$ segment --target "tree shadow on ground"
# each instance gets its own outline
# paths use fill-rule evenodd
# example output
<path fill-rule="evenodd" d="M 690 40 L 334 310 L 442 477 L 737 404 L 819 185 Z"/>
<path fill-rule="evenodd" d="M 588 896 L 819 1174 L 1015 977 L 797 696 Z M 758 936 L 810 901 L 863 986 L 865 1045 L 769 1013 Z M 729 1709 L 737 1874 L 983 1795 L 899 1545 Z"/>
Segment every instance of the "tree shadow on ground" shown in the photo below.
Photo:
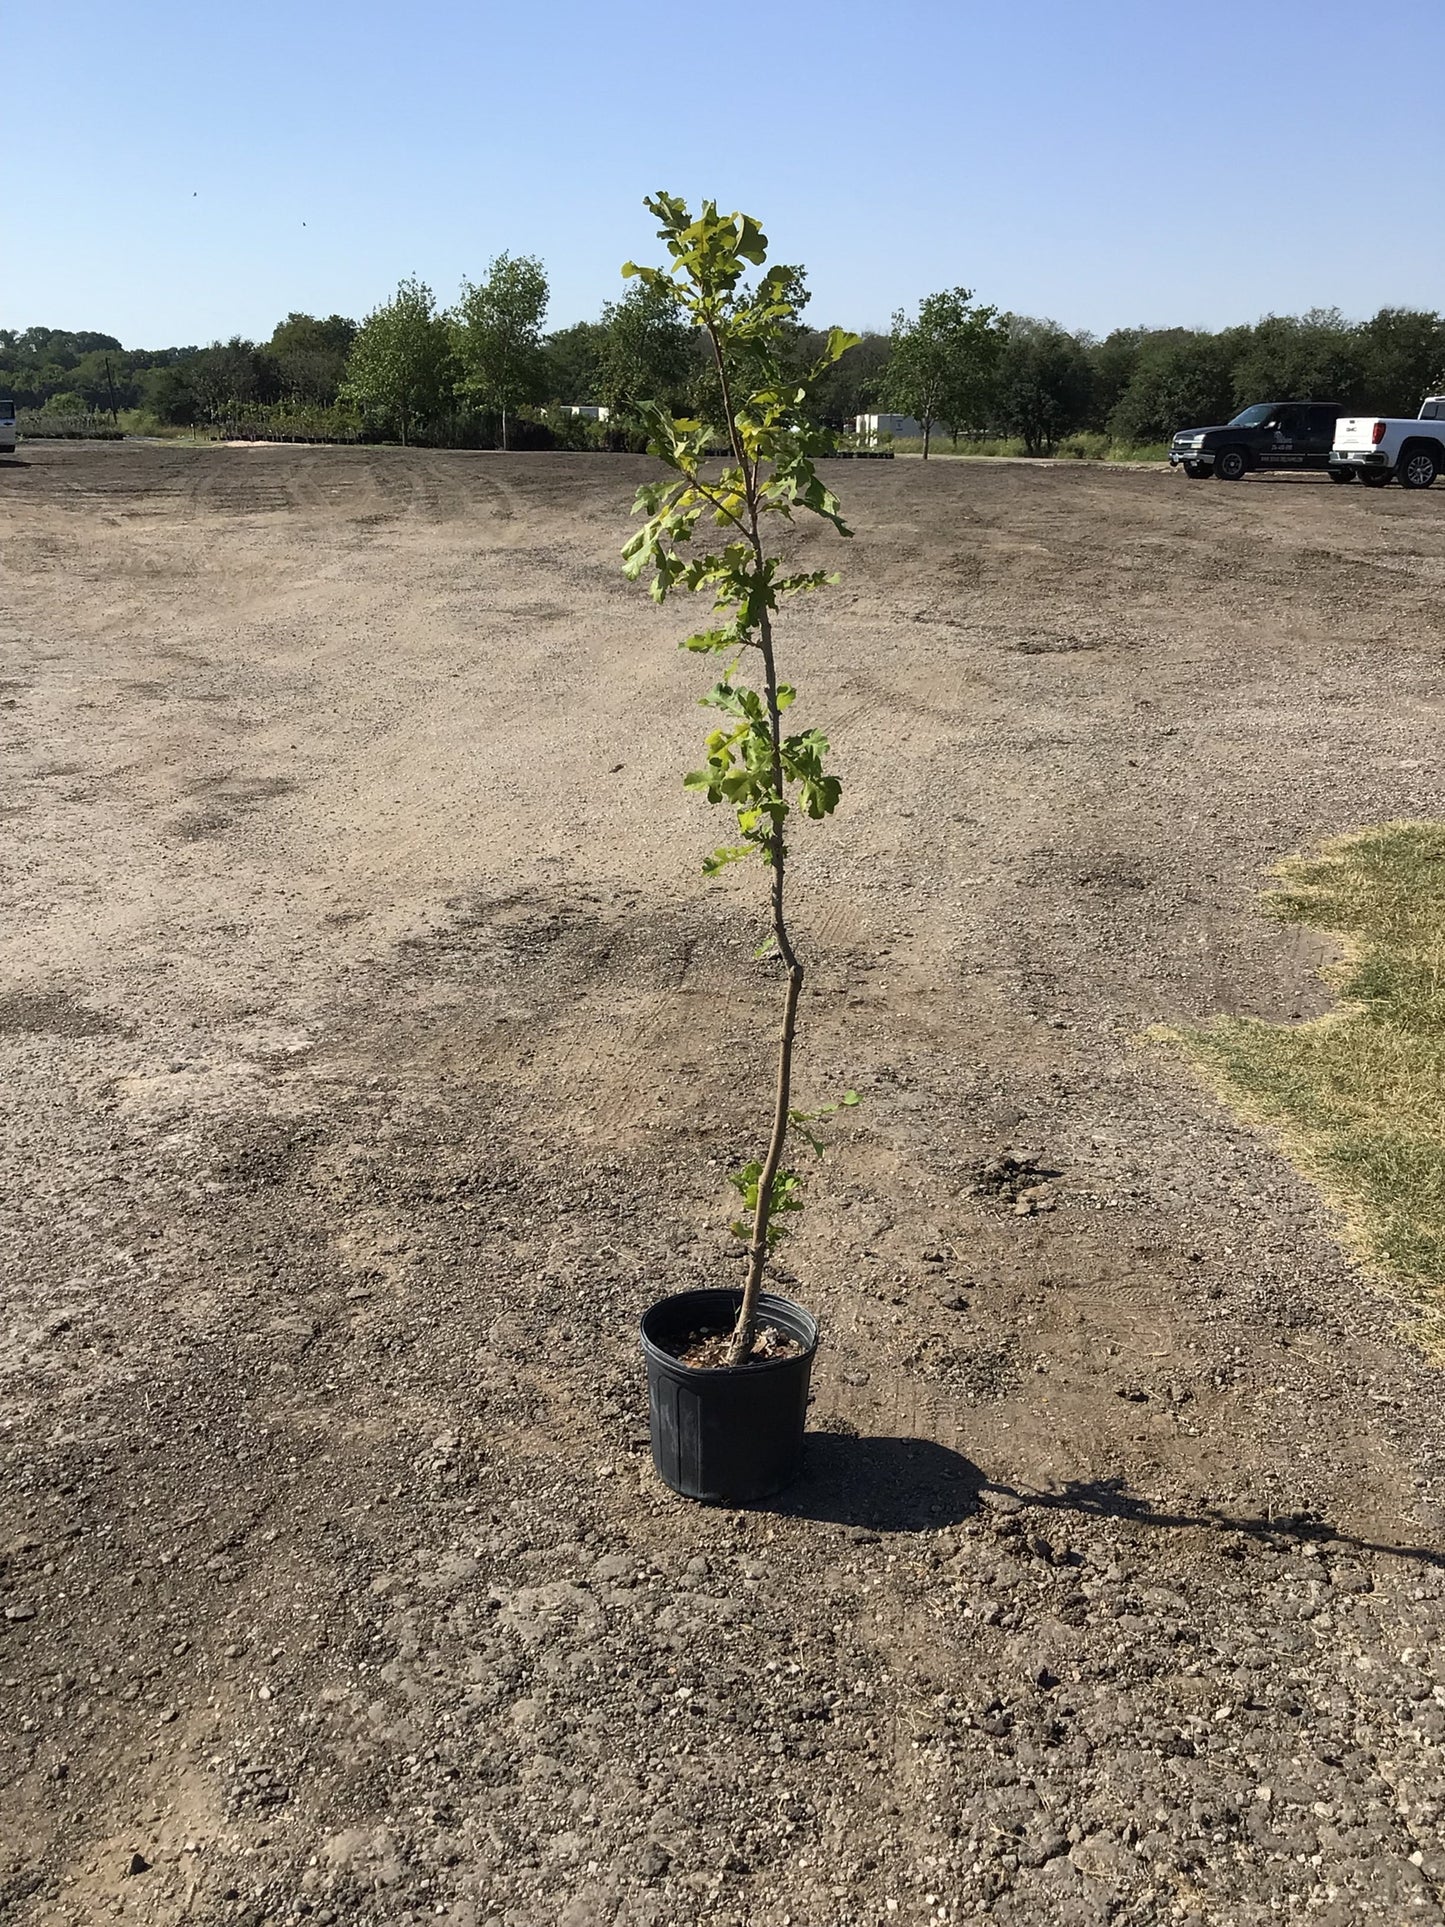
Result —
<path fill-rule="evenodd" d="M 1445 1570 L 1445 1548 L 1375 1540 L 1345 1531 L 1314 1512 L 1236 1514 L 1204 1504 L 1196 1509 L 1162 1506 L 1132 1489 L 1122 1477 L 1066 1481 L 1055 1489 L 1035 1490 L 990 1479 L 973 1461 L 933 1440 L 814 1431 L 808 1435 L 804 1474 L 795 1485 L 759 1509 L 782 1515 L 831 1522 L 882 1533 L 936 1530 L 963 1521 L 984 1506 L 1008 1512 L 1048 1513 L 1117 1520 L 1161 1529 L 1200 1530 L 1249 1538 L 1281 1550 L 1308 1544 L 1410 1561 Z"/>
<path fill-rule="evenodd" d="M 1146 1497 L 1131 1490 L 1122 1476 L 1102 1479 L 1066 1481 L 1055 1490 L 1034 1490 L 986 1480 L 980 1490 L 1014 1500 L 1023 1508 L 1129 1521 L 1159 1528 L 1202 1529 L 1252 1538 L 1282 1548 L 1311 1544 L 1409 1560 L 1445 1570 L 1445 1548 L 1372 1539 L 1343 1530 L 1315 1511 L 1236 1514 L 1206 1504 L 1196 1509 L 1158 1507 Z"/>
<path fill-rule="evenodd" d="M 830 1432 L 809 1433 L 802 1479 L 764 1507 L 778 1513 L 888 1532 L 931 1530 L 960 1522 L 978 1510 L 980 1491 L 988 1482 L 979 1468 L 960 1454 L 925 1438 L 863 1437 Z"/>

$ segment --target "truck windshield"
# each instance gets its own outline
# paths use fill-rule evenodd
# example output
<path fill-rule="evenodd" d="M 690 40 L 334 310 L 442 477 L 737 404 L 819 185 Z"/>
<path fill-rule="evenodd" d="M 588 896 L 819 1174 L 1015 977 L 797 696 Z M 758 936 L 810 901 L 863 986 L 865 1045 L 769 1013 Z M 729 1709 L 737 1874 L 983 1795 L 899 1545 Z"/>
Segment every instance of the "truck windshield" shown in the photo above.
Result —
<path fill-rule="evenodd" d="M 1261 426 L 1270 419 L 1274 411 L 1274 404 L 1257 404 L 1245 409 L 1231 420 L 1229 426 L 1254 427 Z"/>
<path fill-rule="evenodd" d="M 12 399 L 0 398 L 0 421 L 9 423 L 15 421 L 15 404 Z"/>

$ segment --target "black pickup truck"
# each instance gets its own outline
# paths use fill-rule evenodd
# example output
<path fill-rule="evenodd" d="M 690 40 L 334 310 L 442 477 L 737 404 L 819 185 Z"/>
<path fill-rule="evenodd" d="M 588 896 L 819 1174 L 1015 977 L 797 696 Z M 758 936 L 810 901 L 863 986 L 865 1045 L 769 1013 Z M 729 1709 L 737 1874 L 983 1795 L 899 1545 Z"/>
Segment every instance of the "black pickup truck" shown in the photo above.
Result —
<path fill-rule="evenodd" d="M 1259 403 L 1246 408 L 1224 426 L 1182 429 L 1173 436 L 1169 458 L 1171 467 L 1182 466 L 1186 475 L 1196 479 L 1211 475 L 1221 480 L 1238 481 L 1253 469 L 1329 469 L 1336 419 L 1345 412 L 1338 404 L 1309 401 Z"/>

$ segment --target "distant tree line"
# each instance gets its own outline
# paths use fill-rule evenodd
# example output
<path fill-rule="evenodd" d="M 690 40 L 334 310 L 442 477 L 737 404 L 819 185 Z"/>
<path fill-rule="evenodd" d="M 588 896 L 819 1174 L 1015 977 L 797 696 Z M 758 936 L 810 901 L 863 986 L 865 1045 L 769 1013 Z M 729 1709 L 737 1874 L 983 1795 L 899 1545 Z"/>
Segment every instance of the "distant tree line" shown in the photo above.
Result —
<path fill-rule="evenodd" d="M 1384 308 L 1367 322 L 1349 322 L 1336 310 L 1316 310 L 1297 317 L 1274 316 L 1218 332 L 1190 329 L 1118 329 L 1101 339 L 1043 320 L 974 307 L 968 290 L 926 299 L 915 319 L 895 315 L 889 356 L 877 391 L 883 406 L 943 425 L 951 434 L 997 435 L 1020 439 L 1030 454 L 1050 453 L 1066 438 L 1084 431 L 1132 446 L 1159 444 L 1181 426 L 1219 424 L 1251 402 L 1297 398 L 1339 403 L 1346 412 L 1414 415 L 1425 392 L 1439 388 L 1445 371 L 1445 319 L 1434 312 Z M 932 391 L 917 365 L 931 355 L 946 364 Z M 930 392 L 940 395 L 939 406 L 926 410 Z"/>
<path fill-rule="evenodd" d="M 357 330 L 355 323 L 337 315 L 324 320 L 294 313 L 278 325 L 268 343 L 259 344 L 237 338 L 203 347 L 176 347 L 157 350 L 125 350 L 115 336 L 35 327 L 22 331 L 0 329 L 0 390 L 25 409 L 78 407 L 92 413 L 149 409 L 159 421 L 184 425 L 218 419 L 243 407 L 293 401 L 333 404 Z"/>
<path fill-rule="evenodd" d="M 105 334 L 48 329 L 0 330 L 0 389 L 24 409 L 94 413 L 131 411 L 164 425 L 276 424 L 453 445 L 640 445 L 636 403 L 659 400 L 681 413 L 706 414 L 715 400 L 705 347 L 660 290 L 638 286 L 604 306 L 598 319 L 547 332 L 548 283 L 540 261 L 504 254 L 446 310 L 422 282 L 409 280 L 359 324 L 342 316 L 287 315 L 265 343 L 242 340 L 138 352 Z M 1361 323 L 1325 309 L 1220 330 L 1121 328 L 1102 338 L 978 304 L 968 288 L 928 296 L 914 315 L 896 314 L 890 334 L 868 333 L 816 384 L 813 405 L 820 419 L 841 429 L 857 414 L 885 410 L 916 416 L 935 437 L 1016 437 L 1030 453 L 1047 453 L 1081 431 L 1131 445 L 1157 444 L 1179 426 L 1224 420 L 1251 401 L 1300 397 L 1339 402 L 1348 411 L 1412 414 L 1445 373 L 1445 319 L 1431 311 L 1387 308 Z M 794 328 L 786 352 L 799 371 L 816 360 L 826 329 Z M 605 422 L 569 411 L 605 408 Z"/>

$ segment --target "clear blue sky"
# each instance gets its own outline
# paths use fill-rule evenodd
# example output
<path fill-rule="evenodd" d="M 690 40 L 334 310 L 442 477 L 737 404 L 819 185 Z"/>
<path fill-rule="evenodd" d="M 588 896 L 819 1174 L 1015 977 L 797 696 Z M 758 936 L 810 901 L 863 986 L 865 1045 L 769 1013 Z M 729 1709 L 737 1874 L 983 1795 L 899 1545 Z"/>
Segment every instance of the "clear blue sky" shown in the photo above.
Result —
<path fill-rule="evenodd" d="M 1101 332 L 1129 322 L 1221 324 L 1335 302 L 1356 314 L 1390 302 L 1445 308 L 1445 255 L 1435 241 L 1445 170 L 1437 81 L 1445 16 L 1435 0 L 869 0 L 819 6 L 742 0 L 721 9 L 619 0 L 186 0 L 0 0 L 4 111 L 0 119 L 0 325 L 102 328 L 134 347 L 266 334 L 289 309 L 360 316 L 414 271 L 446 302 L 501 249 L 540 254 L 552 280 L 551 326 L 590 316 L 620 291 L 619 262 L 657 251 L 639 197 L 658 186 L 758 213 L 782 258 L 807 264 L 815 321 L 885 327 L 892 309 L 959 281 L 1001 306 Z"/>

